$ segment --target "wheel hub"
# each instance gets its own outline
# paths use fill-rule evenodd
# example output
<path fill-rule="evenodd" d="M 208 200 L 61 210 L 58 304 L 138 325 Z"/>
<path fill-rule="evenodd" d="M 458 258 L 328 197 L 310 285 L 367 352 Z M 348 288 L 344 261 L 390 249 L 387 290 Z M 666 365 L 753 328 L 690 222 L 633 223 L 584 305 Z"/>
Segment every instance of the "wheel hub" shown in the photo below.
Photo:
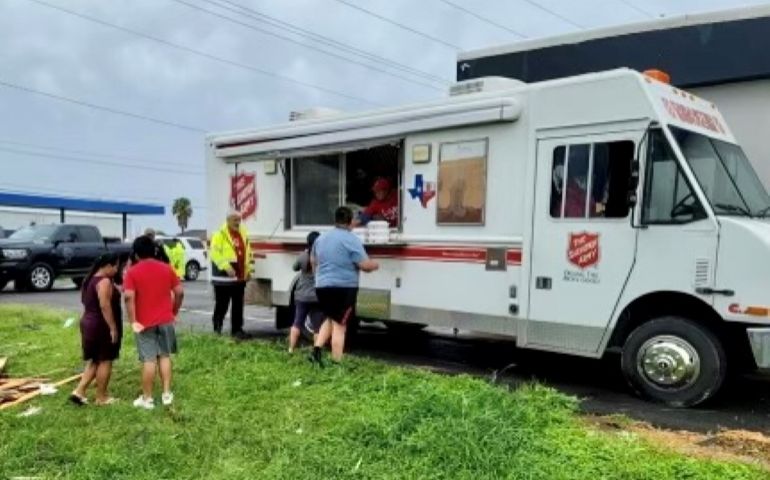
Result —
<path fill-rule="evenodd" d="M 697 380 L 700 372 L 700 360 L 697 352 L 691 344 L 680 337 L 664 335 L 654 337 L 645 342 L 639 352 L 637 359 L 637 365 L 640 373 L 649 381 L 661 388 L 683 388 L 689 386 Z"/>
<path fill-rule="evenodd" d="M 48 271 L 44 268 L 39 268 L 34 269 L 31 275 L 31 282 L 35 287 L 39 288 L 43 288 L 47 286 L 50 281 L 50 275 Z"/>

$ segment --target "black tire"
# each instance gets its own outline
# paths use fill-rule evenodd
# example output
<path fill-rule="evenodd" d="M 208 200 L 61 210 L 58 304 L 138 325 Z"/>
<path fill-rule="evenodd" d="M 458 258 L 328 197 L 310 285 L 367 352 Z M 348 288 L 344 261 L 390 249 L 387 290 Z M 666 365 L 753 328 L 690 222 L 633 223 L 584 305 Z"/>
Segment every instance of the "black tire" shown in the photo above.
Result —
<path fill-rule="evenodd" d="M 26 283 L 29 289 L 36 292 L 50 291 L 55 281 L 55 278 L 53 270 L 50 266 L 44 263 L 37 263 L 31 267 L 27 274 Z"/>
<path fill-rule="evenodd" d="M 697 405 L 710 399 L 720 390 L 727 376 L 727 361 L 724 347 L 721 342 L 711 330 L 691 320 L 675 316 L 667 316 L 654 319 L 641 325 L 630 334 L 623 348 L 621 364 L 623 373 L 632 388 L 642 397 L 674 407 L 688 407 Z"/>
<path fill-rule="evenodd" d="M 424 324 L 411 323 L 396 321 L 384 321 L 384 323 L 389 332 L 397 334 L 403 334 L 416 333 L 420 332 L 428 326 Z"/>
<path fill-rule="evenodd" d="M 1 291 L 5 289 L 9 282 L 9 280 L 5 279 L 0 279 L 0 291 Z"/>
<path fill-rule="evenodd" d="M 195 261 L 191 261 L 186 264 L 185 269 L 185 279 L 189 281 L 195 281 L 199 278 L 200 272 L 200 265 Z"/>
<path fill-rule="evenodd" d="M 72 281 L 75 285 L 78 290 L 82 289 L 82 286 L 85 279 L 84 277 L 76 277 L 71 279 Z"/>

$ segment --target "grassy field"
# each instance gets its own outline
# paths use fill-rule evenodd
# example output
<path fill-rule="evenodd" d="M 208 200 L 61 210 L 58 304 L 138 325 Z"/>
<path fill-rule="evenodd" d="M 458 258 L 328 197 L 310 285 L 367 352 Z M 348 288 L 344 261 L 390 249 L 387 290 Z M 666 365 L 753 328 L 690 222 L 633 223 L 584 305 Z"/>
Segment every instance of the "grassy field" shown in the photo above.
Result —
<path fill-rule="evenodd" d="M 767 479 L 767 473 L 749 466 L 692 459 L 660 451 L 630 435 L 601 433 L 586 428 L 575 414 L 575 401 L 548 388 L 532 386 L 512 391 L 469 377 L 449 377 L 352 358 L 343 365 L 319 370 L 312 368 L 301 354 L 290 358 L 281 346 L 262 342 L 234 343 L 211 335 L 182 334 L 176 365 L 176 406 L 140 412 L 129 405 L 138 392 L 138 378 L 132 341 L 126 339 L 112 389 L 123 402 L 112 407 L 75 407 L 66 403 L 67 386 L 59 395 L 31 401 L 43 411 L 32 417 L 17 416 L 29 405 L 0 412 L 0 477 L 99 479 L 245 479 L 249 478 L 322 479 L 678 479 Z M 0 355 L 10 355 L 10 373 L 17 377 L 64 368 L 53 377 L 64 378 L 80 367 L 78 329 L 61 326 L 68 314 L 17 307 L 0 307 Z"/>

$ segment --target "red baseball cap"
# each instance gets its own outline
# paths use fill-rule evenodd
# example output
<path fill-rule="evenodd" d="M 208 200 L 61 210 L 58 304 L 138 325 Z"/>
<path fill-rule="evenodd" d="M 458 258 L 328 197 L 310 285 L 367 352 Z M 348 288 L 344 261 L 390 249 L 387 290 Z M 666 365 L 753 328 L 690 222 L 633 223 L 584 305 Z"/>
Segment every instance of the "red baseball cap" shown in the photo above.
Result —
<path fill-rule="evenodd" d="M 391 189 L 390 183 L 387 179 L 383 178 L 378 178 L 373 185 L 372 190 L 375 191 L 386 191 Z"/>

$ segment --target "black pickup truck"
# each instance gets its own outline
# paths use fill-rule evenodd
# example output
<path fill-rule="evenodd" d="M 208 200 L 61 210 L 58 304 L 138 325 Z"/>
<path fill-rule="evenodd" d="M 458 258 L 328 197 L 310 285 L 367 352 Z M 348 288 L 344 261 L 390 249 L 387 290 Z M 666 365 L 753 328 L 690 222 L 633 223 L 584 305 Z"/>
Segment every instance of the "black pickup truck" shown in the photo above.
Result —
<path fill-rule="evenodd" d="M 81 284 L 95 260 L 102 254 L 109 251 L 117 253 L 123 260 L 127 259 L 131 249 L 130 245 L 104 239 L 95 226 L 62 224 L 64 225 L 42 225 L 26 227 L 15 232 L 8 238 L 0 240 L 0 291 L 12 280 L 17 291 L 50 291 L 57 277 L 70 277 L 77 286 Z"/>

